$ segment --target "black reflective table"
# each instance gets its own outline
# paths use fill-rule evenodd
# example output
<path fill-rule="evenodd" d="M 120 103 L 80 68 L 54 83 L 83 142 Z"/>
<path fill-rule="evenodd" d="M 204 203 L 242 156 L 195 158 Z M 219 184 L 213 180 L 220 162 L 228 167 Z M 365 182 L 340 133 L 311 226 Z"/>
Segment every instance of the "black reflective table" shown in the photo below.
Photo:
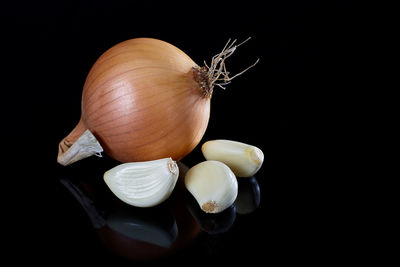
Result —
<path fill-rule="evenodd" d="M 216 214 L 208 214 L 202 211 L 197 203 L 184 186 L 183 179 L 189 167 L 182 162 L 178 162 L 180 176 L 172 194 L 165 202 L 157 206 L 149 208 L 139 208 L 128 205 L 119 200 L 109 189 L 103 180 L 102 171 L 118 163 L 106 157 L 102 159 L 90 159 L 80 162 L 80 166 L 58 167 L 59 181 L 63 197 L 62 204 L 73 208 L 70 215 L 75 216 L 79 213 L 79 231 L 86 231 L 85 235 L 94 236 L 89 242 L 96 242 L 106 254 L 108 259 L 113 258 L 126 262 L 143 262 L 154 263 L 165 261 L 189 259 L 189 255 L 197 255 L 196 263 L 210 257 L 221 260 L 225 257 L 232 256 L 229 247 L 236 246 L 232 251 L 239 250 L 243 252 L 256 245 L 252 231 L 261 223 L 268 220 L 268 216 L 262 216 L 261 191 L 258 180 L 265 177 L 238 178 L 239 191 L 238 196 L 234 204 L 223 212 Z M 240 236 L 246 232 L 251 235 L 247 237 Z M 226 238 L 233 238 L 234 242 L 227 241 Z M 245 244 L 241 242 L 251 242 Z M 241 234 L 237 235 L 238 230 Z"/>

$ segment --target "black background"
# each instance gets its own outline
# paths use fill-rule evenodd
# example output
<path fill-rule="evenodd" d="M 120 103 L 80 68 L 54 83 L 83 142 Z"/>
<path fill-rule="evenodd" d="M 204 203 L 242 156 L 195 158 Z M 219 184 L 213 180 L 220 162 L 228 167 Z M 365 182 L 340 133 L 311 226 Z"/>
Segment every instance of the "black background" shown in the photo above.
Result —
<path fill-rule="evenodd" d="M 100 182 L 102 171 L 116 163 L 106 157 L 88 159 L 66 169 L 56 164 L 58 142 L 75 126 L 80 116 L 80 98 L 86 75 L 97 58 L 107 49 L 119 42 L 136 37 L 152 37 L 167 41 L 181 49 L 199 64 L 220 51 L 230 37 L 242 41 L 251 35 L 251 40 L 237 50 L 227 64 L 231 73 L 236 73 L 260 58 L 258 65 L 232 82 L 225 91 L 214 88 L 209 126 L 202 141 L 219 138 L 236 140 L 255 145 L 265 152 L 264 166 L 256 176 L 261 189 L 261 202 L 259 208 L 251 214 L 237 216 L 232 228 L 226 233 L 212 236 L 205 235 L 164 261 L 188 263 L 194 261 L 203 263 L 243 260 L 286 263 L 334 261 L 349 253 L 346 247 L 332 245 L 340 234 L 344 222 L 334 216 L 336 210 L 333 195 L 335 168 L 326 166 L 333 148 L 340 143 L 344 129 L 335 128 L 337 117 L 346 105 L 346 95 L 352 86 L 352 50 L 353 37 L 351 1 L 230 1 L 192 1 L 181 3 L 165 1 L 15 1 L 1 7 L 2 89 L 2 120 L 1 137 L 4 143 L 2 169 L 11 171 L 3 172 L 3 218 L 6 248 L 17 253 L 14 261 L 29 258 L 32 262 L 109 263 L 132 264 L 113 253 L 101 242 L 82 208 L 69 192 L 58 182 L 61 176 L 77 180 L 98 175 Z M 190 166 L 203 159 L 198 146 L 184 162 Z"/>

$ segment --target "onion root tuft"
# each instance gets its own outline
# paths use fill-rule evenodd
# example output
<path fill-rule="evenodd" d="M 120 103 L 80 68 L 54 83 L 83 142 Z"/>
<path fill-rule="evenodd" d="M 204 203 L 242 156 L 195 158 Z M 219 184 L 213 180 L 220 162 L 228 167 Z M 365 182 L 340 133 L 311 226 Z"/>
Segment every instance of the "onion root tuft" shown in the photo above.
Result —
<path fill-rule="evenodd" d="M 239 44 L 235 45 L 237 39 L 233 40 L 229 39 L 221 52 L 212 57 L 209 67 L 204 60 L 204 67 L 193 67 L 193 74 L 195 80 L 203 91 L 205 97 L 211 98 L 213 91 L 214 85 L 218 86 L 223 89 L 225 89 L 225 86 L 231 82 L 235 78 L 246 72 L 248 70 L 256 65 L 259 61 L 259 59 L 254 63 L 242 71 L 238 73 L 231 77 L 229 77 L 229 73 L 226 68 L 225 60 L 231 56 L 239 46 L 247 42 L 252 37 L 249 37 L 244 41 Z"/>

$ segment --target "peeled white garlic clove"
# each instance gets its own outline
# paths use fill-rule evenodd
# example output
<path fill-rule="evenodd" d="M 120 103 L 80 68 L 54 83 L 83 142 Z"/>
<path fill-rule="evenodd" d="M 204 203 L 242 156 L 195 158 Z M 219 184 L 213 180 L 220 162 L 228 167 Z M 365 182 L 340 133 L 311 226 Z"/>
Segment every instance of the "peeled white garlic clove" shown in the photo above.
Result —
<path fill-rule="evenodd" d="M 264 158 L 263 152 L 259 148 L 243 143 L 235 141 L 225 140 L 211 140 L 213 141 L 208 141 L 202 145 L 202 152 L 204 156 L 207 160 L 214 160 L 222 162 L 226 164 L 234 173 L 238 177 L 251 177 L 261 168 Z"/>
<path fill-rule="evenodd" d="M 119 165 L 111 169 L 104 174 L 104 180 L 112 192 L 122 201 L 130 205 L 138 207 L 151 207 L 159 204 L 168 198 L 174 189 L 179 173 L 177 163 L 170 158 L 161 159 L 152 161 L 142 162 L 127 163 Z"/>
<path fill-rule="evenodd" d="M 237 197 L 238 189 L 238 184 L 235 175 L 229 168 L 229 167 L 222 163 L 217 161 L 204 161 L 194 166 L 186 173 L 185 180 L 185 186 L 194 197 L 200 206 L 202 210 L 208 213 L 217 213 L 221 212 L 232 205 Z"/>

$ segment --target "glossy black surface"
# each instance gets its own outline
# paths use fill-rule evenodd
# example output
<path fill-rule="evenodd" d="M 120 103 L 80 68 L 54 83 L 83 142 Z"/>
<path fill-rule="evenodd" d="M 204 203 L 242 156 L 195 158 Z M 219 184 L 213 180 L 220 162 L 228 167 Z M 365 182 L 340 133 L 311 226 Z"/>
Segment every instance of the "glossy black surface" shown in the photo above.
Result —
<path fill-rule="evenodd" d="M 332 245 L 347 220 L 340 221 L 332 214 L 339 209 L 333 207 L 341 198 L 341 194 L 333 190 L 340 175 L 335 175 L 335 167 L 343 163 L 341 158 L 329 158 L 332 149 L 340 143 L 343 132 L 334 127 L 336 120 L 331 118 L 343 109 L 337 100 L 347 97 L 353 84 L 351 80 L 352 8 L 351 0 L 320 3 L 316 1 L 209 1 L 179 3 L 148 1 L 20 1 L 2 5 L 1 13 L 2 83 L 1 106 L 2 172 L 1 176 L 2 226 L 4 254 L 15 262 L 45 263 L 54 265 L 105 264 L 138 266 L 165 263 L 181 263 L 187 265 L 220 265 L 242 261 L 267 265 L 330 262 L 337 260 L 346 252 L 343 246 Z M 123 40 L 144 36 L 163 39 L 177 46 L 199 63 L 219 52 L 229 38 L 245 39 L 249 36 L 254 37 L 226 62 L 232 73 L 236 73 L 260 58 L 260 64 L 232 82 L 225 91 L 215 88 L 212 100 L 210 122 L 203 141 L 220 138 L 236 140 L 255 145 L 265 151 L 264 165 L 254 178 L 239 183 L 242 201 L 218 216 L 202 214 L 179 183 L 170 199 L 155 209 L 143 210 L 124 205 L 112 195 L 102 180 L 103 172 L 119 163 L 107 157 L 90 158 L 65 168 L 56 163 L 58 143 L 79 120 L 81 92 L 87 73 L 94 62 L 106 49 Z M 190 167 L 204 159 L 199 147 L 181 162 Z M 134 240 L 141 226 L 145 233 Z M 326 167 L 326 162 L 333 162 L 335 166 Z"/>

